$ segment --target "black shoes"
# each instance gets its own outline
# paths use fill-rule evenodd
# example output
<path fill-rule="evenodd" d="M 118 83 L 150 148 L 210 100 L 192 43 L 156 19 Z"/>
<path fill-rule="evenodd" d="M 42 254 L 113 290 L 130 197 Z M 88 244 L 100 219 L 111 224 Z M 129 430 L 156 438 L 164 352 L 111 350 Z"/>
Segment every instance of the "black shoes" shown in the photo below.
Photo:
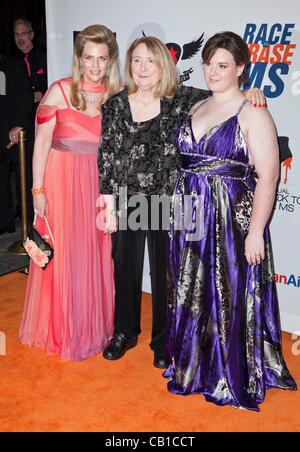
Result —
<path fill-rule="evenodd" d="M 153 363 L 154 367 L 161 369 L 165 369 L 168 367 L 168 363 L 164 354 L 158 353 L 159 352 L 154 352 L 154 359 Z"/>
<path fill-rule="evenodd" d="M 138 341 L 138 336 L 128 337 L 124 335 L 126 334 L 120 333 L 116 333 L 111 339 L 108 345 L 103 353 L 103 357 L 108 360 L 117 360 L 123 357 L 128 350 L 136 346 Z"/>
<path fill-rule="evenodd" d="M 110 360 L 117 360 L 123 357 L 127 351 L 136 346 L 138 341 L 138 336 L 127 337 L 124 333 L 115 333 L 110 340 L 108 345 L 103 353 L 103 358 Z M 154 352 L 154 359 L 153 363 L 154 367 L 161 369 L 165 369 L 168 367 L 168 363 L 166 359 L 164 354 L 156 352 Z"/>

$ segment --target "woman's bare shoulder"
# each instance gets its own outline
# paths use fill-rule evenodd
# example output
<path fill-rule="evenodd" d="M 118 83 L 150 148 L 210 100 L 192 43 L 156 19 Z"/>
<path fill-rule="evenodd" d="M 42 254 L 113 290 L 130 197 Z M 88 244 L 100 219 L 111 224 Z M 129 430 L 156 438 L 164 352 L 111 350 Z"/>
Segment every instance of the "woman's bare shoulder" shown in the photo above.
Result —
<path fill-rule="evenodd" d="M 65 84 L 65 79 L 61 79 L 63 80 L 58 80 L 53 83 L 52 84 L 49 88 L 42 102 L 44 104 L 55 106 L 58 108 L 64 106 L 65 106 L 65 100 L 62 92 L 62 88 L 64 90 L 66 95 L 68 96 L 69 92 L 69 86 Z"/>
<path fill-rule="evenodd" d="M 274 126 L 274 121 L 270 112 L 268 108 L 262 107 L 255 107 L 249 102 L 247 102 L 241 112 L 239 116 L 240 121 L 247 125 L 247 128 L 250 128 L 252 126 L 256 127 L 261 130 L 263 128 L 269 126 Z"/>
<path fill-rule="evenodd" d="M 260 120 L 264 118 L 266 119 L 268 118 L 272 118 L 272 117 L 268 108 L 264 107 L 254 107 L 248 100 L 245 105 L 240 114 L 246 116 L 250 119 L 255 120 Z"/>
<path fill-rule="evenodd" d="M 195 104 L 193 106 L 190 110 L 188 114 L 190 116 L 194 115 L 203 104 L 207 102 L 207 99 L 203 99 L 205 100 L 201 100 Z"/>

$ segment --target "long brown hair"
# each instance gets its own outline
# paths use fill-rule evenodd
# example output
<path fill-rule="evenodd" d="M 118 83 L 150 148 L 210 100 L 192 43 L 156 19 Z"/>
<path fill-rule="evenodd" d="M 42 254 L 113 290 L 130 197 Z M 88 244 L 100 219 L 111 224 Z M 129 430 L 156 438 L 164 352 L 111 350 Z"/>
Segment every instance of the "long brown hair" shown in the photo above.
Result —
<path fill-rule="evenodd" d="M 110 69 L 104 81 L 106 83 L 107 89 L 101 101 L 101 105 L 105 103 L 107 99 L 119 91 L 122 83 L 119 68 L 119 51 L 115 36 L 110 29 L 103 25 L 91 25 L 79 33 L 76 38 L 75 43 L 73 57 L 73 72 L 70 96 L 71 103 L 76 109 L 84 111 L 86 108 L 86 101 L 81 92 L 81 83 L 83 79 L 80 67 L 80 60 L 82 56 L 85 44 L 89 42 L 97 44 L 105 44 L 108 46 L 110 62 Z"/>

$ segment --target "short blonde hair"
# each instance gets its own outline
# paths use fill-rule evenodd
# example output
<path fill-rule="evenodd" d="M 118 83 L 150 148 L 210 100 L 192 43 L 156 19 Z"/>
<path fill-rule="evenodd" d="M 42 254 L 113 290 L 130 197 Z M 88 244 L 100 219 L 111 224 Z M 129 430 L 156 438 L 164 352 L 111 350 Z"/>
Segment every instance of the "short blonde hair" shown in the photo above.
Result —
<path fill-rule="evenodd" d="M 134 81 L 131 68 L 132 58 L 133 53 L 137 46 L 141 44 L 145 44 L 148 50 L 153 56 L 155 62 L 161 70 L 162 76 L 156 92 L 157 97 L 163 97 L 172 98 L 175 94 L 179 87 L 179 76 L 177 72 L 175 64 L 166 45 L 156 37 L 148 36 L 137 39 L 132 43 L 127 52 L 125 67 L 125 82 L 129 94 L 135 93 L 138 89 L 138 87 Z"/>
<path fill-rule="evenodd" d="M 76 109 L 84 111 L 86 108 L 86 102 L 84 97 L 81 92 L 81 83 L 83 79 L 83 75 L 81 74 L 80 61 L 86 43 L 91 42 L 97 44 L 105 44 L 108 46 L 110 62 L 110 69 L 106 77 L 105 82 L 107 86 L 107 90 L 102 99 L 101 104 L 104 104 L 108 98 L 120 91 L 120 88 L 122 84 L 119 67 L 119 51 L 115 36 L 112 31 L 103 25 L 91 25 L 78 34 L 75 41 L 73 57 L 73 72 L 70 96 L 71 103 Z"/>

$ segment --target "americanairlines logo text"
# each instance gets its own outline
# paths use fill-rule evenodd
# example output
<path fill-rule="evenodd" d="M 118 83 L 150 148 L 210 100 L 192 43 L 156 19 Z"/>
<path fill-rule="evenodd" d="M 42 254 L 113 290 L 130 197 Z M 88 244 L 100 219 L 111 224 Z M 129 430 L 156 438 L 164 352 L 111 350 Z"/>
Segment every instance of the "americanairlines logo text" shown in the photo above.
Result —
<path fill-rule="evenodd" d="M 275 98 L 281 95 L 284 91 L 286 78 L 289 73 L 296 47 L 296 43 L 293 43 L 292 34 L 296 24 L 282 24 L 278 23 L 271 25 L 265 23 L 260 25 L 249 23 L 246 27 L 244 35 L 244 39 L 249 46 L 251 57 L 251 64 L 249 68 L 249 77 L 250 81 L 243 87 L 247 89 L 254 86 L 263 90 L 265 96 L 269 98 Z"/>
<path fill-rule="evenodd" d="M 275 282 L 279 284 L 282 284 L 292 286 L 296 288 L 300 288 L 300 276 L 295 276 L 297 275 L 292 274 L 288 276 L 288 275 L 275 274 Z"/>

